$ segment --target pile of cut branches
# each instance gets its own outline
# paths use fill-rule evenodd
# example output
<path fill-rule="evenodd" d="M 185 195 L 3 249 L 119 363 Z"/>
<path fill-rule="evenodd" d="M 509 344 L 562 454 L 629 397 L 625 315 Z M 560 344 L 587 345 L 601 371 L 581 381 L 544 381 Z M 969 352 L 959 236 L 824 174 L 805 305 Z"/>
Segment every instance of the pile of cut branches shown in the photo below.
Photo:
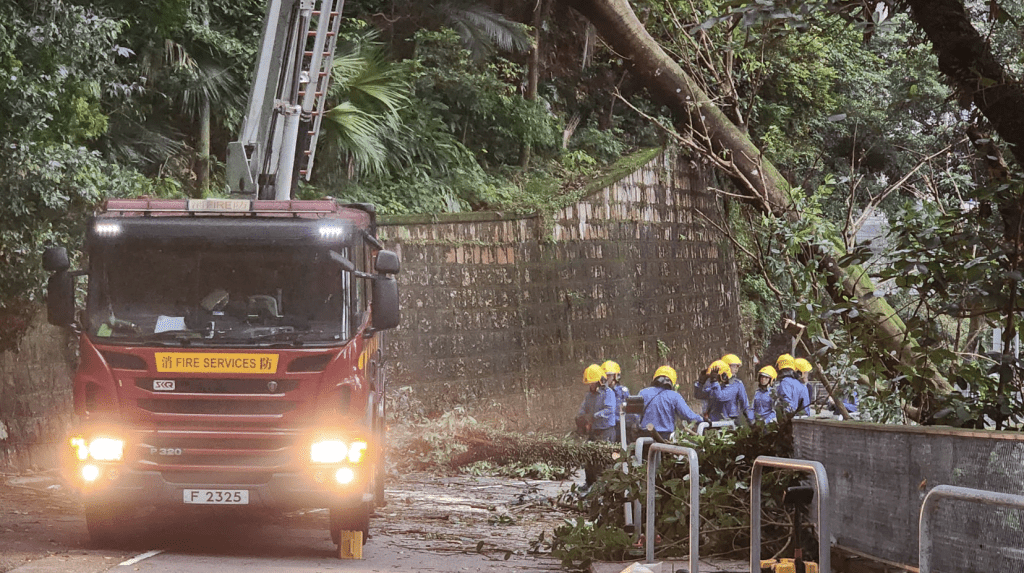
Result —
<path fill-rule="evenodd" d="M 522 434 L 480 427 L 465 429 L 454 437 L 467 449 L 450 460 L 451 468 L 462 468 L 478 462 L 484 461 L 501 466 L 515 467 L 543 464 L 563 470 L 561 477 L 566 477 L 588 464 L 611 465 L 619 456 L 620 448 L 617 443 L 583 442 L 577 438 L 535 434 Z"/>
<path fill-rule="evenodd" d="M 617 444 L 585 442 L 576 437 L 545 434 L 523 434 L 483 425 L 464 413 L 455 413 L 430 421 L 393 427 L 389 430 L 390 450 L 389 459 L 402 471 L 465 471 L 522 478 L 553 479 L 566 479 L 588 463 L 609 466 L 619 457 L 620 450 Z"/>

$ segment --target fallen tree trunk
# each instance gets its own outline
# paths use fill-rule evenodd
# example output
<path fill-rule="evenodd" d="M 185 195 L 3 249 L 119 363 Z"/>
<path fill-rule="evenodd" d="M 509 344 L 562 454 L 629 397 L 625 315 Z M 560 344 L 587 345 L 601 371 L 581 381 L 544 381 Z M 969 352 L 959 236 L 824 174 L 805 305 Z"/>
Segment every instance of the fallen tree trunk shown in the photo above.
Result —
<path fill-rule="evenodd" d="M 733 124 L 698 85 L 661 47 L 639 21 L 626 0 L 562 0 L 592 22 L 604 40 L 619 54 L 631 62 L 633 71 L 645 80 L 645 85 L 656 100 L 671 109 L 682 131 L 692 138 L 692 147 L 703 148 L 705 157 L 727 173 L 758 208 L 769 214 L 797 221 L 800 216 L 792 207 L 791 186 L 774 165 L 763 157 L 760 151 L 743 131 Z M 874 286 L 864 270 L 857 266 L 841 267 L 835 257 L 842 254 L 838 243 L 834 251 L 808 245 L 804 255 L 816 261 L 827 277 L 827 291 L 836 302 L 856 301 L 861 309 L 856 320 L 864 322 L 875 332 L 875 341 L 888 353 L 883 359 L 891 374 L 899 376 L 909 369 L 922 375 L 928 389 L 934 392 L 947 393 L 951 391 L 949 383 L 932 369 L 896 312 L 883 298 L 873 296 Z M 923 412 L 911 408 L 907 413 L 919 420 Z"/>
<path fill-rule="evenodd" d="M 618 443 L 598 442 L 582 442 L 554 436 L 536 435 L 526 435 L 493 430 L 471 428 L 462 430 L 453 438 L 467 447 L 466 451 L 453 456 L 449 463 L 450 467 L 457 469 L 479 461 L 487 461 L 500 466 L 515 464 L 526 465 L 542 463 L 560 467 L 573 471 L 589 464 L 605 466 L 615 462 L 613 457 L 622 448 Z"/>

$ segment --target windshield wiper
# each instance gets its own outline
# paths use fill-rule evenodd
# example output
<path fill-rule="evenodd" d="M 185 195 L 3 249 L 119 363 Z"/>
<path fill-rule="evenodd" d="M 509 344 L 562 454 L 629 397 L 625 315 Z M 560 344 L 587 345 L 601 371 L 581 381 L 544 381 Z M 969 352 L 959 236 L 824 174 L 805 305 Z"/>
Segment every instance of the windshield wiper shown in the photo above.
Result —
<path fill-rule="evenodd" d="M 203 336 L 201 333 L 189 330 L 170 330 L 157 333 L 149 333 L 139 337 L 145 341 L 175 341 L 185 347 L 195 341 L 203 341 Z"/>
<path fill-rule="evenodd" d="M 296 330 L 292 327 L 266 327 L 266 330 L 262 329 L 248 333 L 250 335 L 244 340 L 262 342 L 288 342 L 295 346 L 300 346 L 311 339 L 320 338 L 314 342 L 328 342 L 341 339 L 339 335 L 328 334 L 321 331 L 301 330 Z"/>

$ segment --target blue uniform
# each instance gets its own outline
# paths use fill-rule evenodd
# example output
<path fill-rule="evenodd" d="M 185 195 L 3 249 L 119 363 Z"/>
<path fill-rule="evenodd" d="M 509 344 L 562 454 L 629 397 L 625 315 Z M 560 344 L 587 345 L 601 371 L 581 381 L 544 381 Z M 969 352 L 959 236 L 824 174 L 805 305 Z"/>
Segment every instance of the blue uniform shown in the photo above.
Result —
<path fill-rule="evenodd" d="M 601 385 L 596 392 L 588 391 L 581 405 L 577 416 L 585 416 L 591 427 L 591 433 L 593 433 L 613 427 L 617 408 L 615 391 Z"/>
<path fill-rule="evenodd" d="M 658 387 L 649 387 L 639 391 L 639 396 L 644 397 L 644 413 L 640 423 L 641 428 L 646 429 L 648 424 L 653 425 L 654 430 L 664 437 L 670 434 L 675 428 L 675 418 L 681 418 L 691 422 L 697 422 L 702 421 L 702 417 L 692 411 L 680 394 L 674 390 Z"/>
<path fill-rule="evenodd" d="M 774 410 L 774 400 L 770 389 L 766 388 L 764 389 L 758 388 L 754 394 L 752 413 L 754 419 L 762 420 L 766 422 L 774 422 L 776 419 L 776 414 Z"/>
<path fill-rule="evenodd" d="M 809 415 L 809 410 L 810 400 L 806 386 L 800 381 L 792 376 L 787 375 L 782 376 L 778 384 L 777 395 L 786 412 L 796 412 L 799 414 Z"/>
<path fill-rule="evenodd" d="M 614 409 L 615 413 L 613 425 L 618 425 L 619 421 L 621 408 L 625 404 L 626 400 L 630 395 L 629 390 L 620 383 L 612 389 L 615 395 L 616 400 L 616 404 Z"/>
<path fill-rule="evenodd" d="M 722 392 L 719 383 L 709 380 L 704 383 L 701 394 L 706 397 L 704 404 L 704 415 L 708 417 L 711 421 L 719 421 L 724 419 L 723 407 L 722 403 L 715 398 L 716 392 Z"/>
<path fill-rule="evenodd" d="M 749 400 L 747 396 L 745 387 L 740 379 L 733 377 L 723 389 L 718 382 L 712 383 L 708 392 L 713 402 L 717 405 L 716 409 L 723 419 L 735 419 L 742 415 L 746 414 L 750 408 Z"/>
<path fill-rule="evenodd" d="M 856 390 L 851 390 L 850 394 L 843 399 L 843 404 L 846 409 L 848 413 L 854 413 L 858 411 L 859 402 L 859 398 L 858 394 Z"/>
<path fill-rule="evenodd" d="M 707 391 L 706 380 L 699 380 L 694 383 L 694 397 L 699 400 L 701 400 L 702 407 L 701 408 L 701 413 L 706 414 L 708 413 L 710 404 L 710 397 Z"/>

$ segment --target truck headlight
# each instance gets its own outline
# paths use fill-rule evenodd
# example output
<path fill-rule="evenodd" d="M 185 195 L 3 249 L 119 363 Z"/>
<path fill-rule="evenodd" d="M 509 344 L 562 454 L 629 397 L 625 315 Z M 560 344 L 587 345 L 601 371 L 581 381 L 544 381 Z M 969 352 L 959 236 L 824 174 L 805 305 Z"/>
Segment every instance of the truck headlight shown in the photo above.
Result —
<path fill-rule="evenodd" d="M 99 461 L 121 461 L 123 457 L 124 441 L 117 439 L 105 437 L 99 437 L 93 439 L 89 444 L 89 454 L 92 459 Z"/>
<path fill-rule="evenodd" d="M 311 444 L 310 453 L 310 458 L 313 463 L 332 464 L 342 463 L 346 460 L 351 463 L 357 463 L 362 460 L 364 453 L 368 446 L 366 442 L 359 440 L 349 443 L 339 440 L 321 440 Z"/>
<path fill-rule="evenodd" d="M 91 459 L 97 461 L 121 461 L 123 458 L 124 446 L 124 441 L 119 439 L 107 437 L 97 437 L 87 441 L 83 436 L 76 436 L 70 439 L 70 444 L 74 452 L 76 458 L 80 461 L 85 461 Z"/>

